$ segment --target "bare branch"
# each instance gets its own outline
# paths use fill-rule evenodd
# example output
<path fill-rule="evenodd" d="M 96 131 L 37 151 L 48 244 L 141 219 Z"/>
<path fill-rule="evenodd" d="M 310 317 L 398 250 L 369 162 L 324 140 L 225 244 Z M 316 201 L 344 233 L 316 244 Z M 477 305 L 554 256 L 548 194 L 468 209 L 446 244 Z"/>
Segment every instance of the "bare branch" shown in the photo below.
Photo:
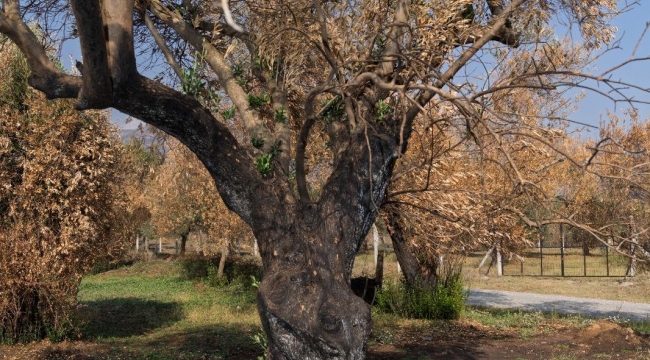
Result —
<path fill-rule="evenodd" d="M 145 24 L 149 30 L 156 43 L 164 55 L 167 62 L 173 70 L 179 79 L 179 80 L 183 80 L 183 72 L 180 66 L 176 61 L 171 51 L 167 45 L 161 35 L 155 27 L 148 14 L 143 10 L 143 17 Z"/>
<path fill-rule="evenodd" d="M 134 0 L 103 0 L 102 5 L 104 17 L 105 35 L 106 46 L 108 54 L 108 66 L 110 70 L 114 89 L 119 88 L 123 83 L 131 80 L 137 73 L 133 41 L 133 28 Z"/>
<path fill-rule="evenodd" d="M 264 139 L 266 144 L 272 144 L 272 139 L 269 131 L 265 126 L 261 119 L 249 107 L 246 94 L 242 87 L 237 83 L 235 78 L 232 73 L 232 68 L 229 66 L 224 57 L 217 49 L 203 38 L 200 33 L 195 30 L 182 19 L 179 14 L 169 10 L 158 0 L 152 0 L 149 5 L 149 9 L 152 13 L 166 24 L 174 29 L 183 39 L 191 44 L 197 51 L 205 53 L 205 60 L 218 76 L 226 92 L 230 97 L 233 103 L 237 108 L 239 113 L 244 121 L 247 130 L 250 135 Z"/>

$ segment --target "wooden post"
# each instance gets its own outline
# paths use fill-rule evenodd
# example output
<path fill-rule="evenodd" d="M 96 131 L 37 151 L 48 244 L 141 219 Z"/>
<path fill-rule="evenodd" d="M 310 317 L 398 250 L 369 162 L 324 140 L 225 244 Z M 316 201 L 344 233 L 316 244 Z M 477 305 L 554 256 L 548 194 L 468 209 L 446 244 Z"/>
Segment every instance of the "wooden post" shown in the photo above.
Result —
<path fill-rule="evenodd" d="M 224 274 L 224 270 L 226 261 L 229 253 L 229 249 L 227 244 L 222 247 L 221 254 L 221 256 L 218 267 L 218 277 L 222 277 Z"/>
<path fill-rule="evenodd" d="M 158 253 L 161 254 L 162 252 L 162 237 L 159 237 L 158 246 Z"/>
<path fill-rule="evenodd" d="M 610 275 L 609 266 L 609 246 L 607 245 L 605 246 L 606 264 L 606 274 L 609 278 Z"/>
<path fill-rule="evenodd" d="M 540 233 L 539 238 L 539 274 L 540 276 L 544 276 L 544 239 L 542 239 L 542 235 Z"/>
<path fill-rule="evenodd" d="M 487 252 L 478 266 L 477 270 L 481 271 L 480 270 L 480 269 L 484 264 L 487 259 L 494 249 L 494 247 L 491 247 Z"/>
<path fill-rule="evenodd" d="M 140 235 L 138 235 L 140 234 L 136 235 L 135 246 L 136 252 L 139 252 L 139 245 L 140 239 Z"/>
<path fill-rule="evenodd" d="M 564 228 L 563 224 L 560 224 L 560 238 L 562 242 L 560 245 L 560 272 L 562 273 L 562 277 L 564 277 Z"/>
<path fill-rule="evenodd" d="M 583 241 L 583 276 L 587 277 L 586 270 L 587 266 L 586 265 L 586 251 L 584 250 L 586 245 L 585 242 L 584 238 Z"/>
<path fill-rule="evenodd" d="M 374 224 L 372 225 L 373 239 L 373 247 L 374 261 L 375 267 L 376 267 L 378 263 L 379 245 L 379 237 L 376 225 Z"/>
<path fill-rule="evenodd" d="M 381 287 L 383 283 L 383 271 L 384 255 L 385 255 L 383 250 L 378 256 L 378 261 L 375 268 L 375 284 L 377 288 Z"/>
<path fill-rule="evenodd" d="M 503 263 L 501 249 L 501 245 L 500 241 L 499 241 L 496 246 L 497 274 L 499 276 L 503 276 Z"/>
<path fill-rule="evenodd" d="M 255 239 L 257 238 L 253 238 L 253 252 L 256 257 L 260 257 L 259 249 L 257 240 Z"/>
<path fill-rule="evenodd" d="M 635 225 L 633 216 L 630 216 L 630 232 L 631 236 L 630 253 L 631 257 L 630 258 L 630 262 L 628 272 L 629 276 L 634 277 L 636 276 L 637 270 L 636 247 L 638 246 L 638 242 L 637 237 L 635 233 Z"/>

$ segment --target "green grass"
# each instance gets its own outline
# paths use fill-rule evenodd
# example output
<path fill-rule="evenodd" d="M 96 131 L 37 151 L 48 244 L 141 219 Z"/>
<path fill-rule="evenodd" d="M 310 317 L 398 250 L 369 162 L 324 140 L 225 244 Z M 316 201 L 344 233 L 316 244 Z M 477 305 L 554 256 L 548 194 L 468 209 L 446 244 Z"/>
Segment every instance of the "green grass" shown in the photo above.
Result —
<path fill-rule="evenodd" d="M 9 358 L 26 359 L 66 359 L 81 355 L 85 358 L 108 360 L 229 359 L 233 360 L 256 359 L 262 355 L 262 348 L 252 339 L 261 329 L 256 307 L 256 292 L 253 287 L 239 281 L 232 281 L 229 285 L 218 287 L 208 286 L 206 280 L 185 280 L 179 263 L 160 260 L 138 262 L 103 273 L 85 276 L 80 287 L 77 320 L 80 325 L 80 340 L 56 344 L 33 344 L 23 347 L 0 347 L 0 353 L 11 351 Z M 557 329 L 584 327 L 592 321 L 581 317 L 508 310 L 494 310 L 467 308 L 459 321 L 405 319 L 373 309 L 373 334 L 369 344 L 369 348 L 391 346 L 397 352 L 416 359 L 426 357 L 437 345 L 430 349 L 423 347 L 420 352 L 413 352 L 413 346 L 429 346 L 422 343 L 425 337 L 453 344 L 456 339 L 473 335 L 473 339 L 485 339 L 498 347 L 501 339 L 516 337 L 527 341 L 539 335 L 553 336 Z M 624 323 L 640 333 L 650 333 L 650 322 L 636 324 Z M 233 279 L 249 279 L 248 273 L 233 273 Z M 33 351 L 50 355 L 35 358 Z"/>
<path fill-rule="evenodd" d="M 622 325 L 628 327 L 632 329 L 638 333 L 643 335 L 650 336 L 650 318 L 649 316 L 646 320 L 637 322 L 629 321 L 617 321 Z M 616 321 L 618 319 L 612 319 Z"/>
<path fill-rule="evenodd" d="M 80 304 L 78 314 L 82 339 L 110 347 L 110 351 L 100 358 L 111 359 L 240 359 L 256 358 L 262 352 L 251 337 L 261 329 L 255 303 L 255 291 L 236 284 L 219 288 L 207 286 L 200 282 L 181 279 L 178 264 L 162 261 L 148 261 L 100 274 L 86 276 L 82 282 L 79 294 Z"/>

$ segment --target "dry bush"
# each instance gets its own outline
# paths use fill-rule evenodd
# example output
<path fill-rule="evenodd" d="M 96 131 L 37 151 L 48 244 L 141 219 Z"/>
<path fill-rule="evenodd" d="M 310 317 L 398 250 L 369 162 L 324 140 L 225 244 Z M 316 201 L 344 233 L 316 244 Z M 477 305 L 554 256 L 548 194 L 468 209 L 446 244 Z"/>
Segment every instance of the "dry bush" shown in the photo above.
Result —
<path fill-rule="evenodd" d="M 0 122 L 0 341 L 10 343 L 30 341 L 47 337 L 54 340 L 60 339 L 72 329 L 72 311 L 81 277 L 99 257 L 117 255 L 122 249 L 127 212 L 117 210 L 124 207 L 123 198 L 116 195 L 121 183 L 120 144 L 104 113 L 96 112 L 79 113 L 73 110 L 70 101 L 47 101 L 44 97 L 27 86 L 28 67 L 22 55 L 5 45 L 0 57 L 4 66 L 0 73 L 0 111 L 2 115 Z"/>

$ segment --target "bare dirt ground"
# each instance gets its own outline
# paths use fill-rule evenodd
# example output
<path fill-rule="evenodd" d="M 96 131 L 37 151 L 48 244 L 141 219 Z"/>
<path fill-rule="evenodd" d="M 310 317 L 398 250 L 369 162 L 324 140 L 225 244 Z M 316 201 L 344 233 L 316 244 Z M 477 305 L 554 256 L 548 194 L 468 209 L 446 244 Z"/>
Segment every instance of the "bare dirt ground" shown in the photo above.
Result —
<path fill-rule="evenodd" d="M 581 329 L 564 325 L 544 328 L 541 334 L 530 337 L 523 336 L 520 332 L 512 330 L 500 330 L 465 320 L 437 323 L 436 326 L 421 326 L 408 323 L 389 329 L 381 327 L 373 336 L 368 353 L 368 360 L 393 359 L 447 359 L 451 360 L 466 359 L 511 359 L 515 360 L 550 359 L 564 360 L 575 359 L 625 359 L 646 360 L 650 359 L 650 336 L 635 334 L 632 330 L 606 320 L 601 320 Z M 0 345 L 0 359 L 56 360 L 131 359 L 133 355 L 128 348 L 117 349 L 89 342 L 80 342 L 53 343 L 46 342 L 10 347 Z M 238 360 L 254 359 L 261 354 L 247 351 L 237 354 L 232 354 L 226 358 Z M 206 342 L 204 356 L 192 358 L 197 359 L 220 359 L 210 354 L 210 342 Z M 179 354 L 177 358 L 169 353 L 169 359 L 190 359 Z"/>
<path fill-rule="evenodd" d="M 632 330 L 606 320 L 600 320 L 582 329 L 563 327 L 545 329 L 546 333 L 530 337 L 523 337 L 518 333 L 510 331 L 500 331 L 476 324 L 462 322 L 451 322 L 448 327 L 426 330 L 400 329 L 392 344 L 377 344 L 371 347 L 368 354 L 368 359 L 376 360 L 383 359 L 445 359 L 449 360 L 498 359 L 528 360 L 537 359 L 556 359 L 560 360 L 577 359 L 650 359 L 650 336 L 635 334 Z"/>

